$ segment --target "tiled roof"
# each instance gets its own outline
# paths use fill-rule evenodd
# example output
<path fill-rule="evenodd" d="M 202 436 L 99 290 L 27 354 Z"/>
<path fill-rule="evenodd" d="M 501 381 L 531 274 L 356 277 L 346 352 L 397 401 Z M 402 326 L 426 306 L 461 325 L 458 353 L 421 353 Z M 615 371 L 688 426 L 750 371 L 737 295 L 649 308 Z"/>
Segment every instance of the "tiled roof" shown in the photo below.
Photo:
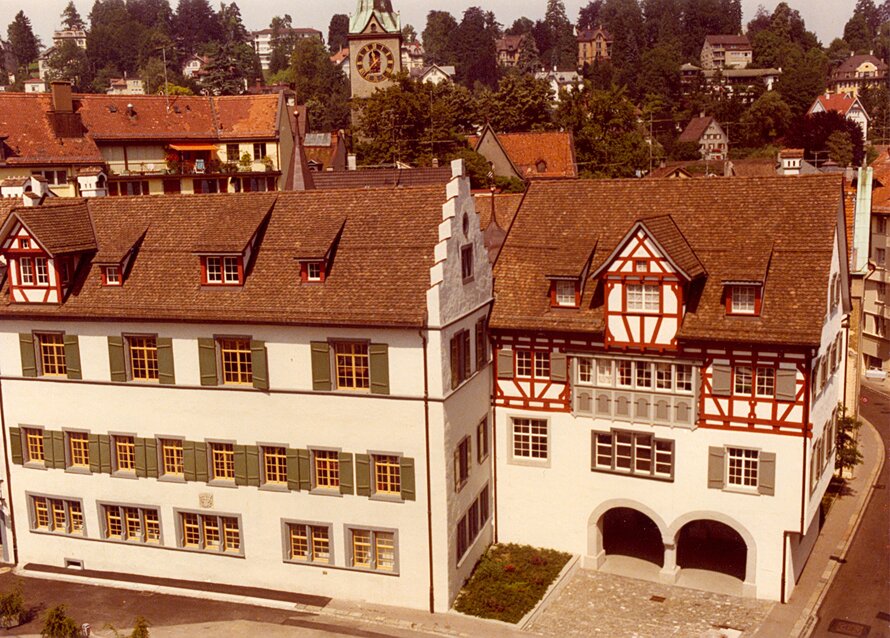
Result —
<path fill-rule="evenodd" d="M 878 71 L 886 71 L 888 67 L 883 61 L 873 55 L 867 54 L 861 55 L 853 55 L 844 59 L 842 63 L 833 71 L 832 76 L 845 73 L 854 73 L 860 65 L 869 61 L 876 66 Z"/>
<path fill-rule="evenodd" d="M 561 263 L 583 264 L 593 250 L 593 263 L 612 253 L 637 221 L 668 215 L 707 273 L 696 287 L 678 336 L 682 339 L 816 345 L 820 342 L 837 217 L 842 198 L 841 176 L 815 176 L 689 180 L 596 180 L 533 182 L 526 194 L 494 269 L 496 302 L 490 322 L 493 329 L 546 330 L 602 334 L 604 317 L 601 297 L 595 296 L 596 285 L 586 286 L 579 312 L 552 312 L 547 294 L 547 276 Z M 763 311 L 759 319 L 743 320 L 725 316 L 723 281 L 748 279 L 765 274 Z"/>
<path fill-rule="evenodd" d="M 447 166 L 437 167 L 402 169 L 393 168 L 365 169 L 345 171 L 329 171 L 313 173 L 312 178 L 317 189 L 347 189 L 426 185 L 433 184 L 443 184 L 451 179 L 451 169 Z"/>
<path fill-rule="evenodd" d="M 204 217 L 203 223 L 192 247 L 196 253 L 242 253 L 275 203 L 275 196 L 270 193 L 257 193 L 255 197 L 240 203 L 237 209 L 228 204 L 224 198 L 215 198 L 207 202 L 208 207 L 214 209 L 216 213 Z"/>
<path fill-rule="evenodd" d="M 735 46 L 745 46 L 750 47 L 750 41 L 746 35 L 707 35 L 705 41 L 712 45 Z"/>
<path fill-rule="evenodd" d="M 729 169 L 731 176 L 738 177 L 764 177 L 775 176 L 777 173 L 777 162 L 773 159 L 765 158 L 763 159 L 741 159 L 729 161 Z"/>
<path fill-rule="evenodd" d="M 85 200 L 66 200 L 62 202 L 30 207 L 21 206 L 12 210 L 16 216 L 35 237 L 40 244 L 52 255 L 58 255 L 75 252 L 95 250 L 98 245 L 93 231 Z"/>
<path fill-rule="evenodd" d="M 608 41 L 613 41 L 613 35 L 601 26 L 594 29 L 583 29 L 577 36 L 577 41 L 593 41 L 598 33 L 602 33 L 604 39 Z"/>
<path fill-rule="evenodd" d="M 539 132 L 499 133 L 495 135 L 505 152 L 522 177 L 526 179 L 571 178 L 577 177 L 573 136 L 571 132 L 549 131 Z M 475 149 L 481 139 L 477 136 L 469 136 L 467 140 L 469 145 Z M 543 162 L 543 172 L 538 169 L 539 162 Z"/>
<path fill-rule="evenodd" d="M 423 326 L 430 275 L 445 196 L 444 185 L 397 189 L 283 192 L 259 196 L 255 193 L 152 197 L 95 198 L 71 203 L 89 212 L 101 254 L 122 235 L 148 228 L 123 287 L 102 287 L 98 266 L 90 261 L 75 283 L 76 291 L 60 305 L 10 304 L 6 283 L 0 303 L 0 316 L 64 319 L 137 320 L 314 325 L 373 325 L 385 327 Z M 222 210 L 240 213 L 261 200 L 271 202 L 271 215 L 242 287 L 201 286 L 200 259 L 192 250 L 210 223 L 214 225 Z M 296 257 L 330 243 L 342 225 L 342 229 L 330 270 L 323 285 L 301 285 Z M 49 219 L 59 211 L 32 208 Z"/>
<path fill-rule="evenodd" d="M 691 142 L 696 143 L 700 141 L 702 136 L 710 125 L 714 118 L 710 116 L 692 118 L 687 126 L 678 138 L 678 142 L 683 143 Z"/>
<path fill-rule="evenodd" d="M 684 236 L 677 226 L 671 215 L 660 215 L 643 219 L 642 224 L 647 232 L 666 252 L 669 259 L 692 280 L 707 273 L 705 268 L 700 261 Z"/>
<path fill-rule="evenodd" d="M 520 47 L 521 43 L 525 36 L 523 33 L 519 35 L 506 35 L 496 41 L 496 48 L 498 52 L 505 51 L 510 52 L 517 51 Z"/>
<path fill-rule="evenodd" d="M 499 226 L 506 230 L 510 227 L 523 198 L 524 193 L 498 193 L 494 197 L 495 216 Z M 488 193 L 476 193 L 474 197 L 476 210 L 479 217 L 481 230 L 488 228 L 491 219 L 492 207 L 492 196 Z"/>
<path fill-rule="evenodd" d="M 821 105 L 822 109 L 827 112 L 831 111 L 835 111 L 845 115 L 859 100 L 848 94 L 840 93 L 830 93 L 819 95 L 816 100 L 810 108 L 808 113 L 813 113 L 817 105 Z"/>

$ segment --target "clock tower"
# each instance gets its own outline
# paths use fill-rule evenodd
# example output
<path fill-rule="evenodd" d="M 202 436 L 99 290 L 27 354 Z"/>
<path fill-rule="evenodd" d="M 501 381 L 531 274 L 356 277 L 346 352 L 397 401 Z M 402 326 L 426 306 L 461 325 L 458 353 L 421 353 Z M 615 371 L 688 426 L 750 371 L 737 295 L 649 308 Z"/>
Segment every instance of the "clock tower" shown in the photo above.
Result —
<path fill-rule="evenodd" d="M 402 71 L 401 56 L 401 45 L 402 39 L 399 15 L 393 11 L 391 0 L 359 0 L 356 12 L 350 19 L 349 35 L 351 97 L 368 97 L 378 88 L 383 88 L 392 83 L 392 78 Z"/>

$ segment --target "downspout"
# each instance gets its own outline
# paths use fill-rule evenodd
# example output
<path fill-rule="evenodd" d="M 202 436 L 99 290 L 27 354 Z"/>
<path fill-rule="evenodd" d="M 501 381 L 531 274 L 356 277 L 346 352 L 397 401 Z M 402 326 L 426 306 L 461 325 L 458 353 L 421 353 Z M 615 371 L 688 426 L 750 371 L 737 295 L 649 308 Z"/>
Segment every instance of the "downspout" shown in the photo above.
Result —
<path fill-rule="evenodd" d="M 16 530 L 11 482 L 11 469 L 10 471 L 11 460 L 8 453 L 8 447 L 6 443 L 8 440 L 5 419 L 5 411 L 3 403 L 2 381 L 0 381 L 0 429 L 2 429 L 2 433 L 4 445 L 4 459 L 7 489 L 9 496 L 9 503 L 10 527 L 12 535 L 13 564 L 18 566 L 18 556 Z"/>
<path fill-rule="evenodd" d="M 782 566 L 780 588 L 780 604 L 786 604 L 786 575 L 787 553 L 787 543 L 790 532 L 784 530 L 783 537 Z"/>
<path fill-rule="evenodd" d="M 808 370 L 809 374 L 806 375 L 806 386 L 805 391 L 807 399 L 804 404 L 804 410 L 803 419 L 804 429 L 802 439 L 802 462 L 801 487 L 800 535 L 803 537 L 805 533 L 805 520 L 806 506 L 807 484 L 807 442 L 811 429 L 809 421 L 810 411 L 810 405 L 813 399 L 813 393 L 812 376 L 814 373 L 808 363 Z M 811 358 L 816 354 L 811 353 Z"/>
<path fill-rule="evenodd" d="M 491 442 L 492 481 L 493 487 L 492 491 L 493 537 L 493 543 L 497 545 L 499 532 L 498 517 L 498 494 L 497 471 L 497 446 L 496 435 L 497 429 L 495 387 L 497 383 L 497 352 L 495 349 L 495 341 L 489 337 L 492 353 L 492 378 L 490 394 L 492 410 Z"/>
<path fill-rule="evenodd" d="M 423 396 L 424 414 L 425 461 L 426 477 L 428 550 L 429 586 L 429 610 L 431 614 L 435 612 L 434 585 L 434 567 L 433 544 L 432 511 L 431 478 L 430 459 L 431 461 L 430 442 L 429 390 L 428 363 L 428 338 L 425 330 L 427 321 L 424 320 L 425 327 L 418 331 L 422 341 L 424 378 L 424 392 Z"/>

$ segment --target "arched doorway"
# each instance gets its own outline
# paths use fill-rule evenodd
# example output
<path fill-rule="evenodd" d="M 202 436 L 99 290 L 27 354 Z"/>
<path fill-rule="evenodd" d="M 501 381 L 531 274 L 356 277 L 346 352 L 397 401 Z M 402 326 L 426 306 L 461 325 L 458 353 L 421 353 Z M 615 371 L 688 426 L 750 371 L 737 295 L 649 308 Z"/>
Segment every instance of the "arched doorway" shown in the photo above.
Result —
<path fill-rule="evenodd" d="M 602 516 L 600 523 L 603 550 L 606 555 L 621 555 L 641 559 L 662 567 L 664 563 L 664 546 L 661 532 L 657 524 L 647 515 L 635 509 L 627 507 L 617 507 L 608 510 Z"/>
<path fill-rule="evenodd" d="M 713 520 L 698 519 L 685 523 L 677 535 L 677 564 L 681 569 L 685 568 L 711 571 L 729 575 L 742 581 L 746 580 L 746 567 L 748 560 L 748 548 L 746 542 L 738 532 L 727 524 Z"/>

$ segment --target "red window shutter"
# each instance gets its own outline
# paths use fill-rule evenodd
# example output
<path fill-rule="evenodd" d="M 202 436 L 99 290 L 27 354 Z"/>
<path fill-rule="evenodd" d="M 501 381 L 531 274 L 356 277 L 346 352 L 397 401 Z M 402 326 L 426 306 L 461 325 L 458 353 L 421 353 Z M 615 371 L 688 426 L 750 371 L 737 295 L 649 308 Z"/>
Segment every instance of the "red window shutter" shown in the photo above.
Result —
<path fill-rule="evenodd" d="M 207 272 L 206 257 L 201 256 L 200 260 L 201 268 L 201 280 L 203 284 L 208 284 L 207 276 Z"/>
<path fill-rule="evenodd" d="M 725 286 L 724 289 L 725 311 L 727 315 L 732 313 L 732 286 Z"/>
<path fill-rule="evenodd" d="M 301 282 L 306 283 L 308 280 L 308 266 L 307 262 L 300 262 L 300 274 Z"/>
<path fill-rule="evenodd" d="M 762 286 L 755 287 L 755 292 L 754 313 L 757 317 L 761 314 L 762 296 Z"/>
<path fill-rule="evenodd" d="M 580 307 L 581 294 L 580 291 L 580 285 L 577 281 L 575 284 L 575 305 L 576 307 Z"/>
<path fill-rule="evenodd" d="M 556 286 L 556 281 L 550 281 L 550 293 L 551 307 L 557 307 Z"/>

